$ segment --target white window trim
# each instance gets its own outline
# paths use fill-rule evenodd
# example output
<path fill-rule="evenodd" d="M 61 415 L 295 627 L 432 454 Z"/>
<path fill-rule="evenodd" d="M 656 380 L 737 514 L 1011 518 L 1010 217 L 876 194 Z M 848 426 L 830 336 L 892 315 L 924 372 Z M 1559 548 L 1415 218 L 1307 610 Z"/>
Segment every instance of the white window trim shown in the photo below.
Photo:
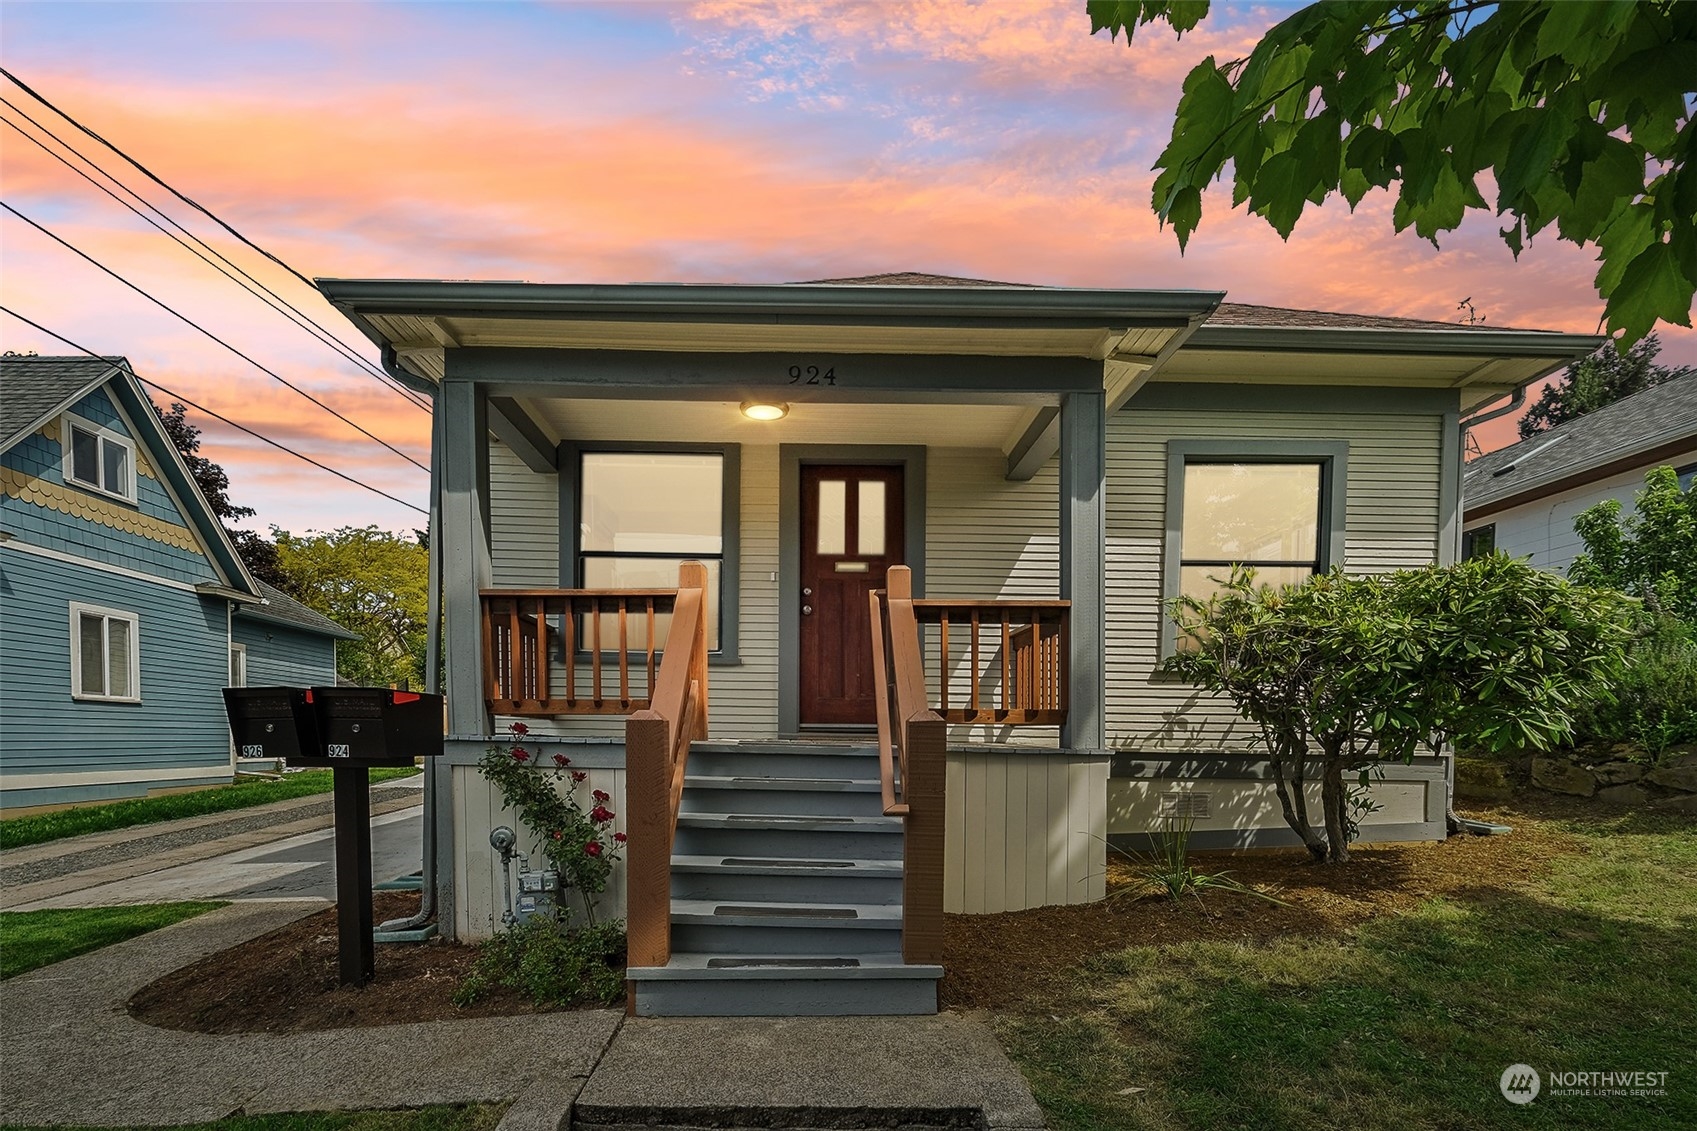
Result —
<path fill-rule="evenodd" d="M 231 643 L 229 649 L 231 656 L 231 671 L 228 677 L 230 681 L 226 686 L 237 687 L 247 687 L 247 662 L 248 646 L 243 643 Z M 239 673 L 232 670 L 240 666 L 241 683 L 234 683 L 235 676 Z M 239 666 L 236 661 L 238 654 L 240 658 Z"/>
<path fill-rule="evenodd" d="M 61 418 L 62 474 L 67 485 L 133 504 L 137 503 L 137 446 L 134 440 L 122 433 L 67 412 Z M 123 492 L 114 492 L 97 483 L 90 483 L 73 476 L 72 426 L 94 434 L 103 443 L 115 443 L 127 449 L 126 478 Z M 104 469 L 104 452 L 97 449 L 97 466 Z"/>
<path fill-rule="evenodd" d="M 72 700 L 105 703 L 141 703 L 139 615 L 133 612 L 77 602 L 69 602 L 70 671 Z M 85 693 L 82 684 L 80 617 L 85 614 L 95 615 L 109 620 L 124 620 L 130 625 L 131 645 L 129 660 L 129 682 L 133 693 L 128 696 L 119 696 Z M 103 631 L 104 661 L 109 664 L 109 644 Z"/>

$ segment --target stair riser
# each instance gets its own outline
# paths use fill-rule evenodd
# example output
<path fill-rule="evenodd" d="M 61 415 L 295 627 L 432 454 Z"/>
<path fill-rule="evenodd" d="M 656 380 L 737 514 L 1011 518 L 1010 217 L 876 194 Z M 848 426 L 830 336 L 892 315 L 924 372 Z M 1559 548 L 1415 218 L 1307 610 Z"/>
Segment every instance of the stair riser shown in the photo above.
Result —
<path fill-rule="evenodd" d="M 829 815 L 882 816 L 882 798 L 880 793 L 837 790 L 797 790 L 702 788 L 686 786 L 681 803 L 681 812 L 754 813 L 797 815 Z"/>
<path fill-rule="evenodd" d="M 673 951 L 733 955 L 840 956 L 897 951 L 901 950 L 899 926 L 879 928 L 804 927 L 791 925 L 759 926 L 673 923 L 671 930 Z"/>
<path fill-rule="evenodd" d="M 863 1016 L 933 1014 L 937 1012 L 936 983 L 928 979 L 904 979 L 844 981 L 774 980 L 718 980 L 708 981 L 636 982 L 636 1014 L 640 1016 Z M 867 1126 L 888 1126 L 881 1122 Z"/>
<path fill-rule="evenodd" d="M 703 855 L 738 858 L 770 858 L 825 860 L 901 860 L 903 852 L 903 836 L 898 832 L 844 832 L 791 829 L 698 828 L 679 825 L 672 850 L 678 855 Z"/>
<path fill-rule="evenodd" d="M 713 776 L 792 777 L 835 779 L 854 778 L 873 780 L 879 777 L 879 762 L 876 755 L 832 755 L 797 753 L 720 752 L 692 750 L 687 763 L 687 772 L 692 775 Z"/>
<path fill-rule="evenodd" d="M 716 872 L 673 872 L 671 889 L 674 898 L 711 900 L 727 903 L 767 902 L 790 903 L 809 903 L 830 906 L 844 906 L 858 904 L 898 905 L 902 897 L 902 880 L 898 877 L 822 877 Z"/>

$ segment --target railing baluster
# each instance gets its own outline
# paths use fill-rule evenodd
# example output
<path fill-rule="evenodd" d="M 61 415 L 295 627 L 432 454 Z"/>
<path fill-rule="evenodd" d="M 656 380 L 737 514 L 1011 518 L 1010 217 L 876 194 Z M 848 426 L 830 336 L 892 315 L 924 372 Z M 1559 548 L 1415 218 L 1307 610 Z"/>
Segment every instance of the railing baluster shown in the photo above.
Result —
<path fill-rule="evenodd" d="M 1009 700 L 1012 664 L 1011 649 L 1011 632 L 1008 612 L 1004 609 L 1001 614 L 1002 638 L 1002 674 L 1000 699 L 1002 711 L 1006 712 L 1009 708 Z"/>
<path fill-rule="evenodd" d="M 620 702 L 627 705 L 630 701 L 628 665 L 628 643 L 627 600 L 621 597 L 618 601 L 619 662 Z"/>
<path fill-rule="evenodd" d="M 575 685 L 577 612 L 578 598 L 568 597 L 566 601 L 565 633 L 566 677 L 566 698 L 569 710 L 575 707 Z"/>
<path fill-rule="evenodd" d="M 520 628 L 519 603 L 516 599 L 511 602 L 510 623 L 510 632 L 511 646 L 509 650 L 510 666 L 509 699 L 516 701 L 522 698 L 525 690 L 523 674 L 522 638 Z"/>
<path fill-rule="evenodd" d="M 980 618 L 978 610 L 974 608 L 971 613 L 971 683 L 969 708 L 975 714 L 981 710 L 980 691 Z"/>
<path fill-rule="evenodd" d="M 949 686 L 950 682 L 949 659 L 949 618 L 947 609 L 941 611 L 940 624 L 940 644 L 939 677 L 942 712 L 946 714 L 949 709 Z"/>
<path fill-rule="evenodd" d="M 544 704 L 549 698 L 550 692 L 549 681 L 548 624 L 547 600 L 544 596 L 537 599 L 536 616 L 538 629 L 537 636 L 537 699 Z"/>
<path fill-rule="evenodd" d="M 593 698 L 594 703 L 598 706 L 602 703 L 602 670 L 601 625 L 601 597 L 598 595 L 592 598 L 593 606 L 592 621 L 593 625 L 592 634 L 591 666 Z"/>
<path fill-rule="evenodd" d="M 646 674 L 645 697 L 652 702 L 654 691 L 656 639 L 655 601 L 649 596 L 646 600 Z"/>

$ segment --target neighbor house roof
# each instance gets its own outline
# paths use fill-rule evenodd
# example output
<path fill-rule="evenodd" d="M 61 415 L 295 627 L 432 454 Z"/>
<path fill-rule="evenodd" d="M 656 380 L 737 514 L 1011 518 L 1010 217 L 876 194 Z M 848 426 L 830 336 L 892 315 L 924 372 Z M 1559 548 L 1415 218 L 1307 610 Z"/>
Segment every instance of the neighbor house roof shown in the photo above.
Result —
<path fill-rule="evenodd" d="M 128 368 L 124 358 L 63 357 L 7 354 L 0 356 L 0 450 L 6 449 L 84 396 L 118 370 Z"/>
<path fill-rule="evenodd" d="M 359 639 L 359 635 L 332 620 L 264 581 L 257 581 L 258 588 L 265 600 L 263 604 L 242 606 L 238 611 L 238 615 L 248 618 L 267 621 L 293 628 L 341 639 Z"/>
<path fill-rule="evenodd" d="M 1465 518 L 1472 520 L 1525 502 L 1639 467 L 1648 467 L 1697 448 L 1697 371 L 1623 399 L 1471 461 L 1466 468 L 1463 484 Z"/>

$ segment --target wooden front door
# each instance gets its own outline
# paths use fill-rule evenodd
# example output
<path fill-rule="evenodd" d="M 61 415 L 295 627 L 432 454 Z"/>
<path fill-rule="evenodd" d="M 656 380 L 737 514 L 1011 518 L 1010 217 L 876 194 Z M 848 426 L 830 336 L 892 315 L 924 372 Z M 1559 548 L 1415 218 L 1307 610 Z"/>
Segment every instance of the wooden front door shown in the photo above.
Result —
<path fill-rule="evenodd" d="M 805 466 L 801 477 L 801 592 L 791 597 L 800 604 L 799 722 L 803 725 L 874 724 L 875 707 L 868 598 L 871 591 L 883 588 L 889 566 L 904 564 L 903 468 L 897 466 Z"/>

